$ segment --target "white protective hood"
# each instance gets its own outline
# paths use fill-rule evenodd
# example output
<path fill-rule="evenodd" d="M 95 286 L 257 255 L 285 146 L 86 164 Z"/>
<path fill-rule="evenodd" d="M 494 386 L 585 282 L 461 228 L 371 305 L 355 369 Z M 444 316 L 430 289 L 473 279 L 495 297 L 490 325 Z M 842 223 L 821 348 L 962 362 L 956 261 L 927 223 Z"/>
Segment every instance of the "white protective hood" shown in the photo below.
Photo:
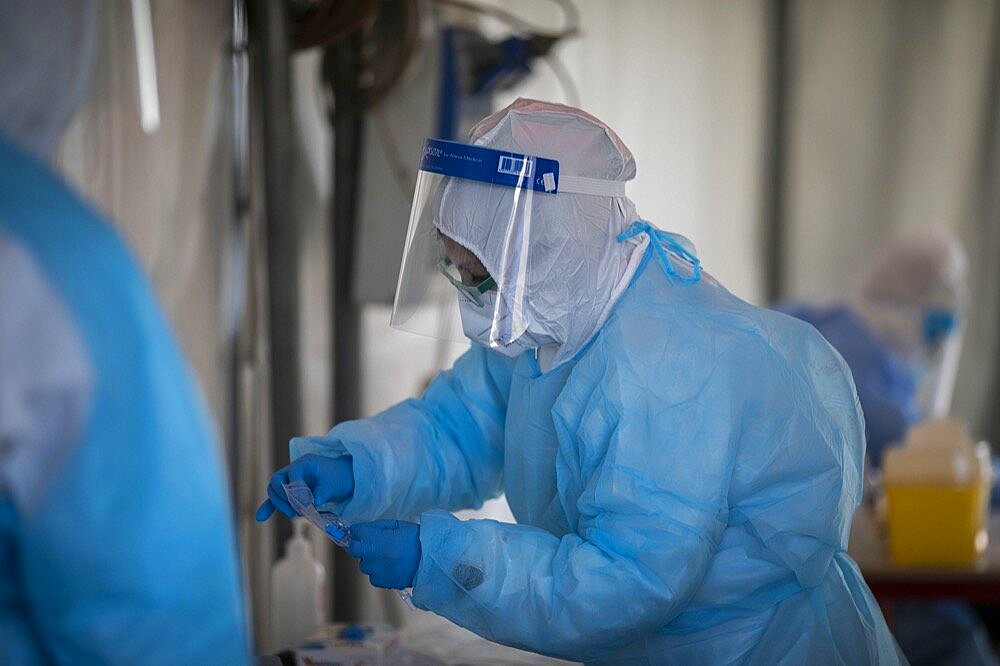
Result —
<path fill-rule="evenodd" d="M 544 371 L 573 357 L 603 324 L 615 302 L 628 285 L 650 240 L 644 235 L 621 243 L 616 238 L 639 218 L 634 203 L 625 196 L 601 196 L 561 192 L 555 196 L 534 198 L 524 295 L 529 337 L 546 343 L 539 350 L 539 361 Z M 472 130 L 469 142 L 478 145 L 559 160 L 560 175 L 625 182 L 635 177 L 636 167 L 632 154 L 611 128 L 592 116 L 574 107 L 520 98 L 511 105 L 481 120 Z M 474 252 L 493 276 L 499 275 L 506 242 L 508 217 L 501 212 L 508 208 L 505 191 L 458 179 L 442 193 L 438 223 L 440 230 Z"/>

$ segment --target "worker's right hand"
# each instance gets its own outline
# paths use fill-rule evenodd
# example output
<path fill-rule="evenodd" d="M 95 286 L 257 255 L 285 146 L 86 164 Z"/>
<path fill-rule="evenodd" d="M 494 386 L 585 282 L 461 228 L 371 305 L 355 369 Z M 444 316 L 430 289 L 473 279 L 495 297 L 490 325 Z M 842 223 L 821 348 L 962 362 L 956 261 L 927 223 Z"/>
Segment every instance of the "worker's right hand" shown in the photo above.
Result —
<path fill-rule="evenodd" d="M 258 509 L 255 516 L 257 521 L 264 522 L 277 510 L 289 518 L 295 518 L 297 514 L 289 503 L 282 485 L 294 481 L 304 481 L 311 488 L 316 506 L 329 502 L 342 502 L 351 498 L 354 491 L 354 476 L 351 456 L 330 457 L 314 454 L 307 454 L 274 473 L 271 478 L 267 489 L 268 497 Z"/>

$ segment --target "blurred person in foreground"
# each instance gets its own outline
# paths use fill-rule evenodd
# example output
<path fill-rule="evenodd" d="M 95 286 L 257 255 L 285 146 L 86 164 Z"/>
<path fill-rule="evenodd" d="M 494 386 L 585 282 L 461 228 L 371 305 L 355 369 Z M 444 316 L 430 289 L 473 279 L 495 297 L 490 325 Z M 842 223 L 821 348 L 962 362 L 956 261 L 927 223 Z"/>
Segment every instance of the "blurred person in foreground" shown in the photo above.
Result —
<path fill-rule="evenodd" d="M 64 184 L 52 166 L 53 152 L 74 111 L 86 97 L 96 44 L 96 4 L 80 0 L 0 1 L 0 663 L 120 664 L 241 663 L 247 661 L 247 642 L 231 513 L 215 440 L 194 383 L 145 276 L 114 229 Z"/>

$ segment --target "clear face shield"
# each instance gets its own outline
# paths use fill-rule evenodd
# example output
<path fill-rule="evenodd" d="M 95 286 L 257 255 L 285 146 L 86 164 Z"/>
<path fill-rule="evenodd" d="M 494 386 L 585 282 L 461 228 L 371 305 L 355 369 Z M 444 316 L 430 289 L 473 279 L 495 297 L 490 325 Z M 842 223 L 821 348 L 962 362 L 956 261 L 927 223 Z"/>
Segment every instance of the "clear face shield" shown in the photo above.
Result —
<path fill-rule="evenodd" d="M 607 196 L 623 196 L 625 183 L 576 177 L 561 177 L 557 160 L 430 138 L 426 143 L 415 189 L 391 321 L 393 327 L 436 338 L 463 342 L 471 338 L 495 348 L 507 348 L 525 334 L 529 323 L 526 314 L 533 227 L 554 204 L 560 191 Z"/>
<path fill-rule="evenodd" d="M 917 306 L 888 301 L 874 302 L 887 345 L 909 368 L 915 387 L 918 412 L 921 418 L 943 418 L 949 416 L 956 383 L 962 348 L 963 331 L 962 316 L 955 303 L 930 303 Z"/>
<path fill-rule="evenodd" d="M 952 401 L 956 384 L 962 348 L 963 330 L 959 316 L 950 308 L 942 306 L 928 308 L 923 315 L 923 337 L 926 350 L 926 360 L 918 378 L 918 394 L 917 398 L 922 414 L 930 418 L 944 418 L 950 415 Z"/>

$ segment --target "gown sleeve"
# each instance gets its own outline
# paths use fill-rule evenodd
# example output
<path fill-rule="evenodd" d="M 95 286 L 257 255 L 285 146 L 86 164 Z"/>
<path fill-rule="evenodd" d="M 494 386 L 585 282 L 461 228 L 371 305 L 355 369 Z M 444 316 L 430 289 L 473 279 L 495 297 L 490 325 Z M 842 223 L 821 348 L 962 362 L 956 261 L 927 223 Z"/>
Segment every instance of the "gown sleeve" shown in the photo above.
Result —
<path fill-rule="evenodd" d="M 292 459 L 311 453 L 330 456 L 352 455 L 356 485 L 353 497 L 344 503 L 330 503 L 330 508 L 354 523 L 382 518 L 414 518 L 427 509 L 436 508 L 451 510 L 479 507 L 486 500 L 498 496 L 503 489 L 504 428 L 513 361 L 474 344 L 449 370 L 439 374 L 420 398 L 402 402 L 373 417 L 341 423 L 324 436 L 295 438 L 291 443 Z"/>

